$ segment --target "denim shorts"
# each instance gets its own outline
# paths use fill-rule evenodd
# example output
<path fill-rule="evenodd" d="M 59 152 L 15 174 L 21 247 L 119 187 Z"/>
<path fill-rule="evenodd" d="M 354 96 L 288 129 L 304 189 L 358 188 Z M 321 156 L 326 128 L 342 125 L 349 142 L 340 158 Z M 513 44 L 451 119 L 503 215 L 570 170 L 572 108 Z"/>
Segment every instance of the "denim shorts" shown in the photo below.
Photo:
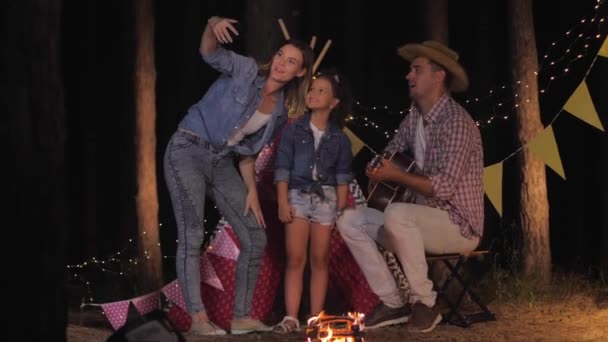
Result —
<path fill-rule="evenodd" d="M 325 197 L 324 201 L 317 193 L 308 193 L 304 192 L 299 189 L 290 189 L 288 195 L 290 205 L 294 208 L 296 217 L 303 218 L 311 222 L 316 222 L 321 224 L 330 226 L 334 224 L 336 220 L 337 210 L 337 196 L 335 187 L 331 186 L 323 186 Z"/>

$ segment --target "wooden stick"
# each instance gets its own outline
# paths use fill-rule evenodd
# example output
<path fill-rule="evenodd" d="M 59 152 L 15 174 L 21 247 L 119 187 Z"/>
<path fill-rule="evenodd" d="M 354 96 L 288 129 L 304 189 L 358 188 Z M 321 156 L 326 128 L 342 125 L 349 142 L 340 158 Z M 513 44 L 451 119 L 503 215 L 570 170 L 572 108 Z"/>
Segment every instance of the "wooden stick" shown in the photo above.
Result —
<path fill-rule="evenodd" d="M 310 46 L 312 50 L 313 48 L 313 51 L 316 44 L 317 37 L 314 34 L 311 39 Z"/>
<path fill-rule="evenodd" d="M 319 65 L 323 59 L 332 42 L 332 40 L 328 40 L 325 45 L 323 49 L 319 55 L 314 65 L 312 70 L 313 74 L 315 73 Z"/>
<path fill-rule="evenodd" d="M 290 36 L 288 32 L 286 27 L 282 18 L 279 18 L 278 21 L 285 39 L 288 40 L 290 40 Z"/>

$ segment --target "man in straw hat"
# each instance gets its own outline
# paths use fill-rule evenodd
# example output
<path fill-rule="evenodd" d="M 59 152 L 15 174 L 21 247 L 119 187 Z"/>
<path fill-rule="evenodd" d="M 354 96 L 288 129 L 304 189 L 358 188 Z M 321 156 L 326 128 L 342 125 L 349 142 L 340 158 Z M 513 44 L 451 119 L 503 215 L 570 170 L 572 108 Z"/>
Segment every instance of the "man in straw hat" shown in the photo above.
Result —
<path fill-rule="evenodd" d="M 371 182 L 390 181 L 404 186 L 411 194 L 389 204 L 384 212 L 368 207 L 346 210 L 337 224 L 339 230 L 366 277 L 372 289 L 382 301 L 364 318 L 367 329 L 410 321 L 411 331 L 427 332 L 433 330 L 443 317 L 435 309 L 436 293 L 427 274 L 428 268 L 424 252 L 435 254 L 456 253 L 474 250 L 479 243 L 483 230 L 483 152 L 479 130 L 467 111 L 451 97 L 449 93 L 465 91 L 468 86 L 467 74 L 458 61 L 458 54 L 439 42 L 427 41 L 420 44 L 406 44 L 398 49 L 398 54 L 411 63 L 407 78 L 412 103 L 410 112 L 401 123 L 398 131 L 384 150 L 391 156 L 398 151 L 413 155 L 419 172 L 415 174 L 402 171 L 384 157 L 380 166 L 368 168 L 366 173 Z M 410 285 L 409 303 L 403 303 L 393 277 L 373 241 L 379 243 L 396 254 Z M 413 198 L 406 203 L 404 198 Z"/>

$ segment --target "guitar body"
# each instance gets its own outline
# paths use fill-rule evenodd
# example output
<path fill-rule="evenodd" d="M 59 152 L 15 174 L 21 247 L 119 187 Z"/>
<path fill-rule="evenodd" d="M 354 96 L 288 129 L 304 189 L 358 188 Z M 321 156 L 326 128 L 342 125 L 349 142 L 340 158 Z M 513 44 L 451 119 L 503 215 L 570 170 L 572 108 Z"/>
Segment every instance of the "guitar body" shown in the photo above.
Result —
<path fill-rule="evenodd" d="M 409 191 L 408 194 L 408 198 L 403 198 L 407 188 L 399 184 L 391 182 L 376 182 L 371 187 L 367 199 L 367 206 L 382 211 L 392 202 L 413 202 L 413 192 Z M 405 172 L 413 173 L 417 170 L 415 160 L 410 156 L 402 152 L 397 152 L 390 155 L 384 155 L 384 158 L 389 160 L 399 169 Z M 377 167 L 381 164 L 382 156 L 378 155 L 367 165 L 372 168 Z"/>

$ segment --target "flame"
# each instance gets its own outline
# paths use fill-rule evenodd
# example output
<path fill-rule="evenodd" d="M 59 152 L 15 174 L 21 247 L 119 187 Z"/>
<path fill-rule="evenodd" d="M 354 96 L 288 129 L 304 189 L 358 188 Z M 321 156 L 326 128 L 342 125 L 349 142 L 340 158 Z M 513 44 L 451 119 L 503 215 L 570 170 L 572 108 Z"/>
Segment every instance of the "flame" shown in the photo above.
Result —
<path fill-rule="evenodd" d="M 318 314 L 320 315 L 310 317 L 307 321 L 307 325 L 310 326 L 316 325 L 316 322 L 320 319 L 326 316 L 324 311 L 322 311 Z"/>
<path fill-rule="evenodd" d="M 356 312 L 348 312 L 346 316 L 338 316 L 328 315 L 323 311 L 316 316 L 309 318 L 307 322 L 308 327 L 306 332 L 314 332 L 315 336 L 311 336 L 307 337 L 307 342 L 317 341 L 324 342 L 355 342 L 355 332 L 354 327 L 357 326 L 357 331 L 362 332 L 364 328 L 363 322 L 364 314 Z"/>
<path fill-rule="evenodd" d="M 328 326 L 326 330 L 327 336 L 325 337 L 318 337 L 320 340 L 320 342 L 325 342 L 334 341 L 332 340 L 333 334 L 333 330 Z"/>
<path fill-rule="evenodd" d="M 356 324 L 362 327 L 363 327 L 363 320 L 365 316 L 365 314 L 356 312 L 348 312 L 347 315 L 354 320 L 354 324 Z"/>

